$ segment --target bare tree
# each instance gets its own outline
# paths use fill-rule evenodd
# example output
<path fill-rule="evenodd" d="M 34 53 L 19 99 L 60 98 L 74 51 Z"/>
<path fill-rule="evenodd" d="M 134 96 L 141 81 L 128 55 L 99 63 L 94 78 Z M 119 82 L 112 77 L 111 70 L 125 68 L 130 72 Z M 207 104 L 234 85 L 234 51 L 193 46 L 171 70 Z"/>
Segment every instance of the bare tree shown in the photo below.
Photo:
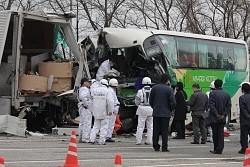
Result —
<path fill-rule="evenodd" d="M 13 2 L 15 0 L 2 0 L 0 3 L 0 11 L 1 9 L 4 10 L 10 10 Z"/>

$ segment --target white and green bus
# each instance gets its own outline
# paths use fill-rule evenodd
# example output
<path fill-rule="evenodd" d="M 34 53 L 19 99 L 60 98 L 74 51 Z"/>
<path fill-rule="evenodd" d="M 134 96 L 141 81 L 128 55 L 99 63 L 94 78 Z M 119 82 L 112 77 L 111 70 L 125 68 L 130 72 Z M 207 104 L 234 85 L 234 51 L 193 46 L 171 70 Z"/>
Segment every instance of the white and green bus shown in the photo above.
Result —
<path fill-rule="evenodd" d="M 97 41 L 95 54 L 94 59 L 90 55 L 90 61 L 99 60 L 104 57 L 107 50 L 111 50 L 110 53 L 118 57 L 118 66 L 122 68 L 118 69 L 122 74 L 120 77 L 120 83 L 126 88 L 124 85 L 129 85 L 130 89 L 121 89 L 119 94 L 125 105 L 126 104 L 130 104 L 128 96 L 132 99 L 136 92 L 131 89 L 135 89 L 131 85 L 136 82 L 136 78 L 141 75 L 148 75 L 156 81 L 159 76 L 159 74 L 167 72 L 172 75 L 172 86 L 175 86 L 176 81 L 182 81 L 184 84 L 184 88 L 189 97 L 193 93 L 192 86 L 193 83 L 199 83 L 204 93 L 210 90 L 210 83 L 216 79 L 222 79 L 224 83 L 222 88 L 231 95 L 232 101 L 232 105 L 231 120 L 237 118 L 238 116 L 237 110 L 238 100 L 241 93 L 239 86 L 242 82 L 249 82 L 249 65 L 248 63 L 249 57 L 246 43 L 242 40 L 195 34 L 179 32 L 156 30 L 127 29 L 117 28 L 104 28 L 95 35 L 90 37 L 90 38 L 99 40 L 92 40 Z M 90 64 L 90 70 L 95 68 Z"/>

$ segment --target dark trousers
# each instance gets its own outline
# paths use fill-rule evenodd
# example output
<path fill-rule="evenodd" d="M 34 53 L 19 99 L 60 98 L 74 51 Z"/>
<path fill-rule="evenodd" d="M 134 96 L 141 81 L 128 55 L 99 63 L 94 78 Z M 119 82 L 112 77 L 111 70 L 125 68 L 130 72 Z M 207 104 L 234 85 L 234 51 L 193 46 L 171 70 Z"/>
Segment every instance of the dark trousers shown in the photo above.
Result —
<path fill-rule="evenodd" d="M 177 137 L 181 139 L 185 139 L 185 120 L 175 120 L 174 123 L 175 123 L 175 127 L 177 131 Z"/>
<path fill-rule="evenodd" d="M 222 153 L 224 148 L 224 125 L 226 124 L 222 123 L 214 123 L 212 124 L 211 124 L 213 136 L 214 150 L 214 151 L 218 153 Z"/>
<path fill-rule="evenodd" d="M 162 117 L 153 117 L 153 147 L 155 150 L 159 150 L 160 149 L 159 140 L 160 132 L 162 136 L 162 150 L 167 150 L 168 148 L 168 132 L 169 122 L 170 118 Z"/>
<path fill-rule="evenodd" d="M 194 141 L 195 143 L 199 143 L 200 135 L 201 132 L 201 142 L 206 143 L 207 139 L 207 131 L 205 123 L 205 119 L 200 115 L 192 115 L 192 120 L 194 137 Z"/>
<path fill-rule="evenodd" d="M 250 125 L 240 125 L 240 136 L 241 150 L 243 151 L 247 150 L 245 149 L 248 148 L 248 135 L 250 135 Z"/>

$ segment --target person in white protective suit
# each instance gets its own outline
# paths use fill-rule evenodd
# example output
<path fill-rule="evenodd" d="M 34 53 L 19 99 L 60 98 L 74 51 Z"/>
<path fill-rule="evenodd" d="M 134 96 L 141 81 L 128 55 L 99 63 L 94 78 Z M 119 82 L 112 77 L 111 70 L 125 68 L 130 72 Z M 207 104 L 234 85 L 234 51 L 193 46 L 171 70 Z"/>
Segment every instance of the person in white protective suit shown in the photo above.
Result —
<path fill-rule="evenodd" d="M 116 90 L 118 85 L 118 81 L 117 80 L 113 78 L 114 79 L 110 79 L 109 84 L 109 89 L 111 92 L 113 97 L 114 103 L 114 110 L 112 114 L 112 115 L 109 116 L 109 123 L 107 135 L 106 140 L 106 142 L 115 142 L 114 138 L 113 140 L 112 137 L 112 136 L 115 124 L 116 116 L 118 114 L 120 102 L 119 102 L 116 94 Z"/>
<path fill-rule="evenodd" d="M 91 82 L 90 90 L 91 88 L 91 90 L 97 88 L 100 84 L 96 79 L 92 79 Z"/>
<path fill-rule="evenodd" d="M 144 131 L 145 124 L 146 122 L 147 130 L 147 138 L 145 144 L 148 145 L 152 144 L 153 126 L 153 118 L 152 116 L 153 110 L 149 104 L 149 99 L 151 88 L 151 79 L 148 77 L 144 77 L 142 81 L 142 83 L 144 87 L 138 91 L 136 96 L 135 99 L 135 103 L 138 107 L 136 113 L 138 116 L 138 122 L 136 136 L 136 145 L 140 145 L 142 140 L 143 131 Z"/>
<path fill-rule="evenodd" d="M 96 136 L 99 131 L 99 144 L 104 145 L 106 141 L 107 132 L 109 120 L 109 116 L 111 115 L 114 110 L 114 102 L 113 97 L 111 93 L 108 88 L 108 82 L 106 79 L 102 79 L 100 82 L 100 86 L 96 88 L 92 91 L 93 103 L 92 108 L 92 112 L 95 119 L 94 120 L 94 125 L 91 131 L 90 137 L 90 141 L 93 145 L 95 142 Z"/>
<path fill-rule="evenodd" d="M 91 81 L 86 78 L 83 78 L 81 81 L 81 87 L 79 88 L 78 97 L 78 104 L 80 120 L 79 127 L 79 142 L 88 143 L 90 138 L 91 127 L 92 121 L 92 115 L 90 109 L 89 111 L 91 98 L 90 89 Z"/>
<path fill-rule="evenodd" d="M 99 81 L 102 79 L 103 79 L 104 76 L 108 74 L 108 73 L 111 69 L 111 68 L 114 64 L 114 60 L 112 56 L 108 56 L 110 57 L 102 63 L 98 69 L 97 73 L 96 74 L 96 80 Z"/>
<path fill-rule="evenodd" d="M 207 139 L 207 142 L 213 142 L 213 135 L 211 126 L 210 126 L 206 128 L 208 129 L 207 130 L 210 137 Z M 206 92 L 206 93 L 209 99 L 209 95 L 211 91 L 215 90 L 215 87 L 214 82 L 213 80 L 210 84 L 210 91 Z"/>

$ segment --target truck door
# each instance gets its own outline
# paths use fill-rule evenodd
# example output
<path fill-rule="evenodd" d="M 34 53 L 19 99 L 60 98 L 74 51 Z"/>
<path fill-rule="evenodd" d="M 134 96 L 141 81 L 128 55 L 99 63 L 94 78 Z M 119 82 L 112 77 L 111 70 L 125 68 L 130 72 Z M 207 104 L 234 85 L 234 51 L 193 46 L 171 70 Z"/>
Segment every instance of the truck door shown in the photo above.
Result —
<path fill-rule="evenodd" d="M 8 31 L 11 14 L 11 11 L 0 11 L 0 64 L 1 66 L 2 57 L 4 49 L 5 44 Z"/>

